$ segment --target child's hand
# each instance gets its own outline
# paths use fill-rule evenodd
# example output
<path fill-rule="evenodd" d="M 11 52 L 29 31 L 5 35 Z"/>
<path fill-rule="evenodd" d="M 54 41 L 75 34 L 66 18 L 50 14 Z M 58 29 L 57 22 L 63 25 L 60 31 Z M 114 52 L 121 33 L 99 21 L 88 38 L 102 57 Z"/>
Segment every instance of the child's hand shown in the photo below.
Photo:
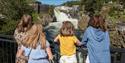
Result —
<path fill-rule="evenodd" d="M 49 56 L 49 60 L 53 60 L 53 56 Z"/>
<path fill-rule="evenodd" d="M 16 54 L 17 59 L 18 58 L 22 56 L 23 52 L 23 49 L 22 48 L 18 49 L 18 50 Z"/>
<path fill-rule="evenodd" d="M 76 43 L 78 46 L 82 46 L 83 45 L 81 41 L 80 43 L 79 39 Z"/>

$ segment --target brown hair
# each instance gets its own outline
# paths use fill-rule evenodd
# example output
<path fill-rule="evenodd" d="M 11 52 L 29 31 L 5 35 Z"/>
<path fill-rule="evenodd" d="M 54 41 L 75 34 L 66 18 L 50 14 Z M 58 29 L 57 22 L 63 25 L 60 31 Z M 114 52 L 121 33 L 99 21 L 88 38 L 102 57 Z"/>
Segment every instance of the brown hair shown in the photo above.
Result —
<path fill-rule="evenodd" d="M 89 21 L 89 26 L 91 26 L 98 29 L 99 28 L 103 31 L 105 32 L 107 29 L 105 21 L 102 16 L 98 15 L 94 16 L 92 16 Z"/>
<path fill-rule="evenodd" d="M 69 21 L 64 21 L 60 30 L 60 34 L 63 36 L 70 36 L 74 35 L 74 25 Z"/>
<path fill-rule="evenodd" d="M 18 32 L 25 32 L 29 29 L 30 29 L 33 23 L 32 22 L 32 17 L 30 15 L 26 14 L 24 14 L 21 18 L 21 19 L 18 24 L 17 27 Z"/>

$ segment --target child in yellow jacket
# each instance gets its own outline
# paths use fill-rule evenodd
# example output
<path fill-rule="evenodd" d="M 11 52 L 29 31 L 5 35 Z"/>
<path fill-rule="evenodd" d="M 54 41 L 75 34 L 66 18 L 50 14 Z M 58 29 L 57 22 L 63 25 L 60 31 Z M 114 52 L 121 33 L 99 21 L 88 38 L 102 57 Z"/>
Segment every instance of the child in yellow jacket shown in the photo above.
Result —
<path fill-rule="evenodd" d="M 59 42 L 60 44 L 60 52 L 61 54 L 60 63 L 77 63 L 76 54 L 76 45 L 81 45 L 81 43 L 74 34 L 74 29 L 75 31 L 73 24 L 72 23 L 68 21 L 64 21 L 62 26 L 60 30 L 60 34 L 58 34 L 58 35 L 54 40 L 54 42 Z"/>

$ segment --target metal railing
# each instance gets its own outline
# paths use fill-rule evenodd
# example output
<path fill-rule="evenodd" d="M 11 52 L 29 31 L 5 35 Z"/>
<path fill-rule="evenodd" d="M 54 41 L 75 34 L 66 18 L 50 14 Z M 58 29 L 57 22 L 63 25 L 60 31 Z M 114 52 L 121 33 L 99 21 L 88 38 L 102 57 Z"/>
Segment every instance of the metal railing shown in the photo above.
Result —
<path fill-rule="evenodd" d="M 15 57 L 17 49 L 17 45 L 14 39 L 13 40 L 13 36 L 9 35 L 0 35 L 0 63 L 15 63 Z M 111 48 L 111 63 L 125 63 L 125 49 L 123 48 Z M 78 63 L 85 63 L 86 55 L 87 57 L 87 52 L 86 48 L 84 48 L 78 47 L 77 51 L 77 55 Z M 54 46 L 52 50 L 55 58 L 54 57 L 55 63 L 59 63 L 58 62 L 60 56 L 58 51 L 57 50 L 56 48 L 55 50 Z M 54 44 L 50 45 L 53 46 L 53 45 L 56 46 Z"/>
<path fill-rule="evenodd" d="M 15 63 L 15 57 L 17 49 L 16 50 L 17 46 L 17 45 L 13 38 L 13 36 L 7 35 L 0 35 L 0 63 Z"/>

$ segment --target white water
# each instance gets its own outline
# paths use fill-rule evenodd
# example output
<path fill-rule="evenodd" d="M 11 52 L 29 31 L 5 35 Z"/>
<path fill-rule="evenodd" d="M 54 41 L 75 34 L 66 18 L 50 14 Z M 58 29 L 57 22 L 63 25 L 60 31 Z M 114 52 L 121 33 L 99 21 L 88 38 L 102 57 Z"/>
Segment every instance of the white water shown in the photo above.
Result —
<path fill-rule="evenodd" d="M 73 18 L 72 19 L 70 15 L 60 11 L 61 10 L 69 11 L 69 8 L 71 11 L 71 8 L 66 7 L 62 6 L 60 7 L 56 7 L 54 10 L 54 14 L 57 20 L 57 22 L 51 23 L 47 26 L 53 26 L 58 29 L 61 27 L 62 23 L 62 22 L 67 21 L 68 21 L 72 22 L 75 28 L 77 29 L 78 27 L 78 20 Z"/>
<path fill-rule="evenodd" d="M 49 23 L 49 25 L 45 27 L 46 31 L 48 32 L 47 36 L 48 36 L 50 40 L 50 38 L 53 39 L 59 32 L 60 27 L 61 29 L 62 23 L 62 22 L 67 21 L 68 21 L 72 22 L 76 30 L 78 27 L 78 20 L 73 18 L 71 18 L 71 16 L 65 13 L 60 11 L 61 10 L 70 11 L 71 9 L 72 8 L 61 6 L 63 7 L 56 7 L 54 10 L 54 14 L 57 20 L 56 22 Z"/>

